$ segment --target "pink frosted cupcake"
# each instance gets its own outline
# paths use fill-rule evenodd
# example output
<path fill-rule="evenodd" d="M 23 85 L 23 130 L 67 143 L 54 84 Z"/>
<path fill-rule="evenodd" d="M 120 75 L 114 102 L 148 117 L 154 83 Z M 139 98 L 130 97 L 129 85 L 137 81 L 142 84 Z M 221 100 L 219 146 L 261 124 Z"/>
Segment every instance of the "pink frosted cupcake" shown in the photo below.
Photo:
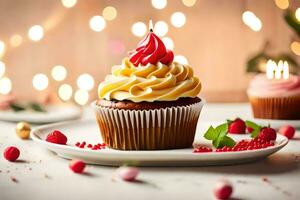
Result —
<path fill-rule="evenodd" d="M 288 119 L 293 120 L 300 119 L 300 77 L 295 75 L 290 75 L 288 79 L 268 79 L 265 74 L 260 74 L 255 77 L 251 82 L 247 91 L 250 102 L 252 107 L 253 113 L 255 118 L 270 119 Z"/>

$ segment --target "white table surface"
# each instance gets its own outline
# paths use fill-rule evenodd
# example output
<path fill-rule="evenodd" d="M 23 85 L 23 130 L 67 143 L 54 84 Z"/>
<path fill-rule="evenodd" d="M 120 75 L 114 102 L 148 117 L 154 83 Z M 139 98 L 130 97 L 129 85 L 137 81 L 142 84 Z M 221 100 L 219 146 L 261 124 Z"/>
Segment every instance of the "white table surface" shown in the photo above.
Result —
<path fill-rule="evenodd" d="M 18 146 L 21 151 L 20 161 L 15 163 L 8 162 L 1 155 L 0 162 L 0 200 L 12 199 L 27 200 L 78 199 L 84 199 L 88 200 L 97 199 L 125 199 L 136 200 L 147 199 L 151 200 L 162 199 L 213 199 L 212 192 L 213 187 L 218 179 L 225 177 L 233 183 L 234 187 L 233 199 L 300 199 L 300 132 L 297 133 L 298 140 L 292 140 L 284 149 L 265 160 L 250 164 L 230 166 L 200 167 L 181 167 L 141 168 L 141 172 L 139 178 L 140 182 L 132 183 L 124 182 L 115 177 L 115 172 L 116 168 L 89 165 L 86 169 L 87 174 L 81 175 L 72 173 L 68 167 L 69 161 L 58 157 L 49 151 L 43 149 L 30 140 L 25 141 L 18 138 L 15 133 L 16 123 L 0 122 L 0 152 L 2 153 L 5 147 L 12 145 Z M 201 116 L 201 120 L 209 120 L 213 121 L 222 120 L 239 116 L 245 119 L 252 115 L 248 104 L 207 104 L 204 108 Z M 93 113 L 86 108 L 84 118 L 94 118 Z M 13 176 L 19 181 L 17 183 L 12 181 Z M 268 182 L 262 180 L 267 177 Z"/>

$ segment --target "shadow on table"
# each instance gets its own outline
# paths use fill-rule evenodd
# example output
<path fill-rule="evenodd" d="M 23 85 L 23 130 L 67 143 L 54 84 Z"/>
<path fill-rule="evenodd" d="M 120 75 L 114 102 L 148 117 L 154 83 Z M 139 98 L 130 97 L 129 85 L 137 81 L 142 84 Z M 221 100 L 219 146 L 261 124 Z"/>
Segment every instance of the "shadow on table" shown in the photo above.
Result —
<path fill-rule="evenodd" d="M 158 168 L 154 168 L 150 167 L 152 171 L 158 171 L 179 172 L 193 172 L 191 173 L 197 172 L 201 173 L 202 172 L 221 173 L 242 174 L 259 174 L 263 175 L 290 172 L 295 170 L 299 168 L 300 162 L 296 160 L 295 155 L 288 153 L 278 153 L 266 159 L 251 163 L 245 164 L 232 165 L 220 166 L 215 166 L 193 167 L 176 167 Z M 149 168 L 145 168 L 146 171 Z"/>

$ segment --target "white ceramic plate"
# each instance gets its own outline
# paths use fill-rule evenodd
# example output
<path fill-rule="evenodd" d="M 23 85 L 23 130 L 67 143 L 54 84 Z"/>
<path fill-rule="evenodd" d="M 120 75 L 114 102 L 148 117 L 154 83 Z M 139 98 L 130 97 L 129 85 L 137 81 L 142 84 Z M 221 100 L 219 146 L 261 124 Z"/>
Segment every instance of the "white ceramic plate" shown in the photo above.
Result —
<path fill-rule="evenodd" d="M 31 138 L 43 147 L 48 149 L 56 153 L 61 157 L 69 159 L 80 159 L 88 163 L 94 164 L 114 166 L 118 166 L 128 162 L 131 162 L 141 166 L 194 166 L 217 165 L 221 165 L 236 164 L 254 161 L 264 158 L 274 153 L 284 147 L 288 143 L 288 139 L 284 136 L 278 135 L 275 146 L 264 149 L 248 151 L 238 152 L 212 153 L 192 153 L 192 148 L 173 150 L 140 151 L 121 151 L 110 149 L 97 150 L 83 149 L 78 148 L 74 144 L 79 141 L 80 142 L 85 141 L 88 143 L 95 144 L 101 142 L 101 139 L 97 124 L 94 120 L 78 120 L 76 121 L 66 122 L 42 126 L 37 128 L 31 132 Z M 45 139 L 48 133 L 55 129 L 60 130 L 68 137 L 68 145 L 59 145 L 46 142 Z M 200 143 L 207 144 L 207 142 L 198 138 L 203 138 L 202 134 L 210 124 L 201 123 L 197 130 L 196 143 Z M 249 135 L 231 135 L 235 140 L 239 140 L 250 137 Z"/>
<path fill-rule="evenodd" d="M 270 126 L 276 129 L 278 129 L 283 126 L 288 125 L 289 125 L 299 128 L 300 126 L 300 120 L 278 120 L 266 119 L 262 119 L 254 118 L 253 121 L 261 125 L 268 126 L 270 123 Z"/>
<path fill-rule="evenodd" d="M 0 111 L 0 120 L 7 121 L 17 122 L 21 121 L 25 121 L 31 123 L 43 124 L 44 123 L 51 123 L 68 120 L 76 119 L 80 117 L 82 113 L 82 111 L 79 107 L 72 105 L 53 105 L 51 106 L 47 106 L 46 108 L 47 112 L 43 113 L 40 112 L 26 111 L 15 112 L 10 110 L 6 111 Z"/>

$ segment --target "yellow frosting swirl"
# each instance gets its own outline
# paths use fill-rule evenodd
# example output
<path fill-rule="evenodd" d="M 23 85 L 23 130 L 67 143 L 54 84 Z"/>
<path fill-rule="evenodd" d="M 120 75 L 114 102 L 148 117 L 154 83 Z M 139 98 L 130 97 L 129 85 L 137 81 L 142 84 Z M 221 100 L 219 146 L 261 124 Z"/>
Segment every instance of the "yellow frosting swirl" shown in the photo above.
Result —
<path fill-rule="evenodd" d="M 199 93 L 201 89 L 201 83 L 199 78 L 195 77 L 192 68 L 189 66 L 174 62 L 167 66 L 159 62 L 155 65 L 149 64 L 145 66 L 140 66 L 136 67 L 130 62 L 128 58 L 125 58 L 121 65 L 115 66 L 112 69 L 112 74 L 106 76 L 105 80 L 100 84 L 98 89 L 99 97 L 103 99 L 110 100 L 114 99 L 117 100 L 130 100 L 134 102 L 138 102 L 145 101 L 149 102 L 158 101 L 174 101 L 182 97 L 196 97 Z"/>

